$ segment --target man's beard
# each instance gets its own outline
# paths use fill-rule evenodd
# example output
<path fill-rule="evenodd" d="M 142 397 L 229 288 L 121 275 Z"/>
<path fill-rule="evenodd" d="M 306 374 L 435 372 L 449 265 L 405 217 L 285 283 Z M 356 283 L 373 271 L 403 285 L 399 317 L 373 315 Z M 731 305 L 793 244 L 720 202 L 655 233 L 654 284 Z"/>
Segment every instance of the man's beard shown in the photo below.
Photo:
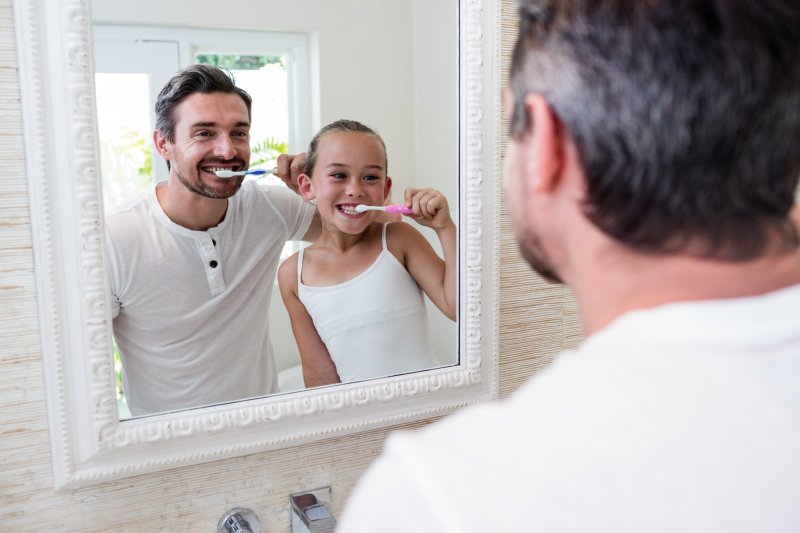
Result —
<path fill-rule="evenodd" d="M 245 177 L 240 176 L 227 179 L 227 185 L 222 191 L 211 187 L 204 183 L 199 177 L 201 170 L 197 169 L 195 175 L 197 178 L 195 182 L 191 182 L 182 176 L 176 167 L 176 175 L 180 183 L 190 191 L 205 197 L 215 199 L 224 199 L 233 196 L 239 189 Z"/>
<path fill-rule="evenodd" d="M 540 239 L 529 230 L 517 234 L 517 242 L 522 256 L 532 269 L 550 283 L 563 283 L 563 281 L 545 254 Z"/>

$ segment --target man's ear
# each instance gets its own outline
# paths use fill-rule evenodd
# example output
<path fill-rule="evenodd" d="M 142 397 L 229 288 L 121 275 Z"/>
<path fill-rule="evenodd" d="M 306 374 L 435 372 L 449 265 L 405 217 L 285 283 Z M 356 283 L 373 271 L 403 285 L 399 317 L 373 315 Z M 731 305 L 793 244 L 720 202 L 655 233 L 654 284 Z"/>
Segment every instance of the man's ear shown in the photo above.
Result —
<path fill-rule="evenodd" d="M 391 192 L 392 184 L 392 180 L 388 175 L 385 180 L 384 195 L 384 205 L 389 200 Z"/>
<path fill-rule="evenodd" d="M 312 201 L 315 197 L 310 176 L 302 172 L 298 177 L 298 191 L 301 196 L 307 201 Z"/>
<path fill-rule="evenodd" d="M 161 130 L 158 129 L 154 131 L 153 136 L 154 145 L 159 154 L 166 160 L 169 161 L 171 158 L 171 144 L 163 134 Z"/>
<path fill-rule="evenodd" d="M 529 137 L 527 145 L 528 154 L 527 161 L 527 175 L 531 178 L 529 184 L 533 190 L 540 192 L 550 191 L 560 183 L 564 166 L 565 132 L 561 123 L 548 103 L 541 94 L 531 93 L 525 96 L 524 104 L 531 118 L 531 129 L 528 133 Z"/>

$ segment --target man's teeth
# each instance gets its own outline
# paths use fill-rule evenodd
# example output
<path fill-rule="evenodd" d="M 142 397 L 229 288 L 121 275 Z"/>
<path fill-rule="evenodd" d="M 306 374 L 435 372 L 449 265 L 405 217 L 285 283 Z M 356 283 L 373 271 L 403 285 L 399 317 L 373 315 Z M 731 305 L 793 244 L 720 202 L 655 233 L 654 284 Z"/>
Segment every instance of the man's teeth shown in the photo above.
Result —
<path fill-rule="evenodd" d="M 204 167 L 203 170 L 213 173 L 219 171 L 226 171 L 233 170 L 232 168 L 222 167 Z"/>
<path fill-rule="evenodd" d="M 345 214 L 351 215 L 355 215 L 362 214 L 355 210 L 355 205 L 340 205 L 339 204 L 338 209 Z"/>

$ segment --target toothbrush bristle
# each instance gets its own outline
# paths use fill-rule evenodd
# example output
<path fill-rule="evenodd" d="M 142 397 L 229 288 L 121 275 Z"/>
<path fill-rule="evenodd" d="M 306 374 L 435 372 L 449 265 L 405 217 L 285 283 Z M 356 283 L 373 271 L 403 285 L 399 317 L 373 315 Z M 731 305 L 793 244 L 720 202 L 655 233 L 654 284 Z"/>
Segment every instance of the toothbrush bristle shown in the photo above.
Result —
<path fill-rule="evenodd" d="M 363 204 L 360 204 L 355 207 L 355 211 L 359 213 L 360 213 L 364 212 L 368 210 L 368 206 L 367 206 Z"/>

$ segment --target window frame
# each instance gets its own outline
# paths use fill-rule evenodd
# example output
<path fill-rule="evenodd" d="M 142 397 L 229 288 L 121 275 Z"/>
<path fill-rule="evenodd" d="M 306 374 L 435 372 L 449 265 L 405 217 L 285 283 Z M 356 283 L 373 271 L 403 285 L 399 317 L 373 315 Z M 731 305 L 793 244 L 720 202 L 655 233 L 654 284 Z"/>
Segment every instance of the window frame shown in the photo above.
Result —
<path fill-rule="evenodd" d="M 202 29 L 174 27 L 132 26 L 109 25 L 97 23 L 91 26 L 95 49 L 105 43 L 172 42 L 177 43 L 178 67 L 183 68 L 195 63 L 195 58 L 198 54 L 245 55 L 280 55 L 288 58 L 286 64 L 289 106 L 288 113 L 288 149 L 291 154 L 303 151 L 313 132 L 312 116 L 313 112 L 310 48 L 308 35 L 300 32 L 278 32 Z"/>

